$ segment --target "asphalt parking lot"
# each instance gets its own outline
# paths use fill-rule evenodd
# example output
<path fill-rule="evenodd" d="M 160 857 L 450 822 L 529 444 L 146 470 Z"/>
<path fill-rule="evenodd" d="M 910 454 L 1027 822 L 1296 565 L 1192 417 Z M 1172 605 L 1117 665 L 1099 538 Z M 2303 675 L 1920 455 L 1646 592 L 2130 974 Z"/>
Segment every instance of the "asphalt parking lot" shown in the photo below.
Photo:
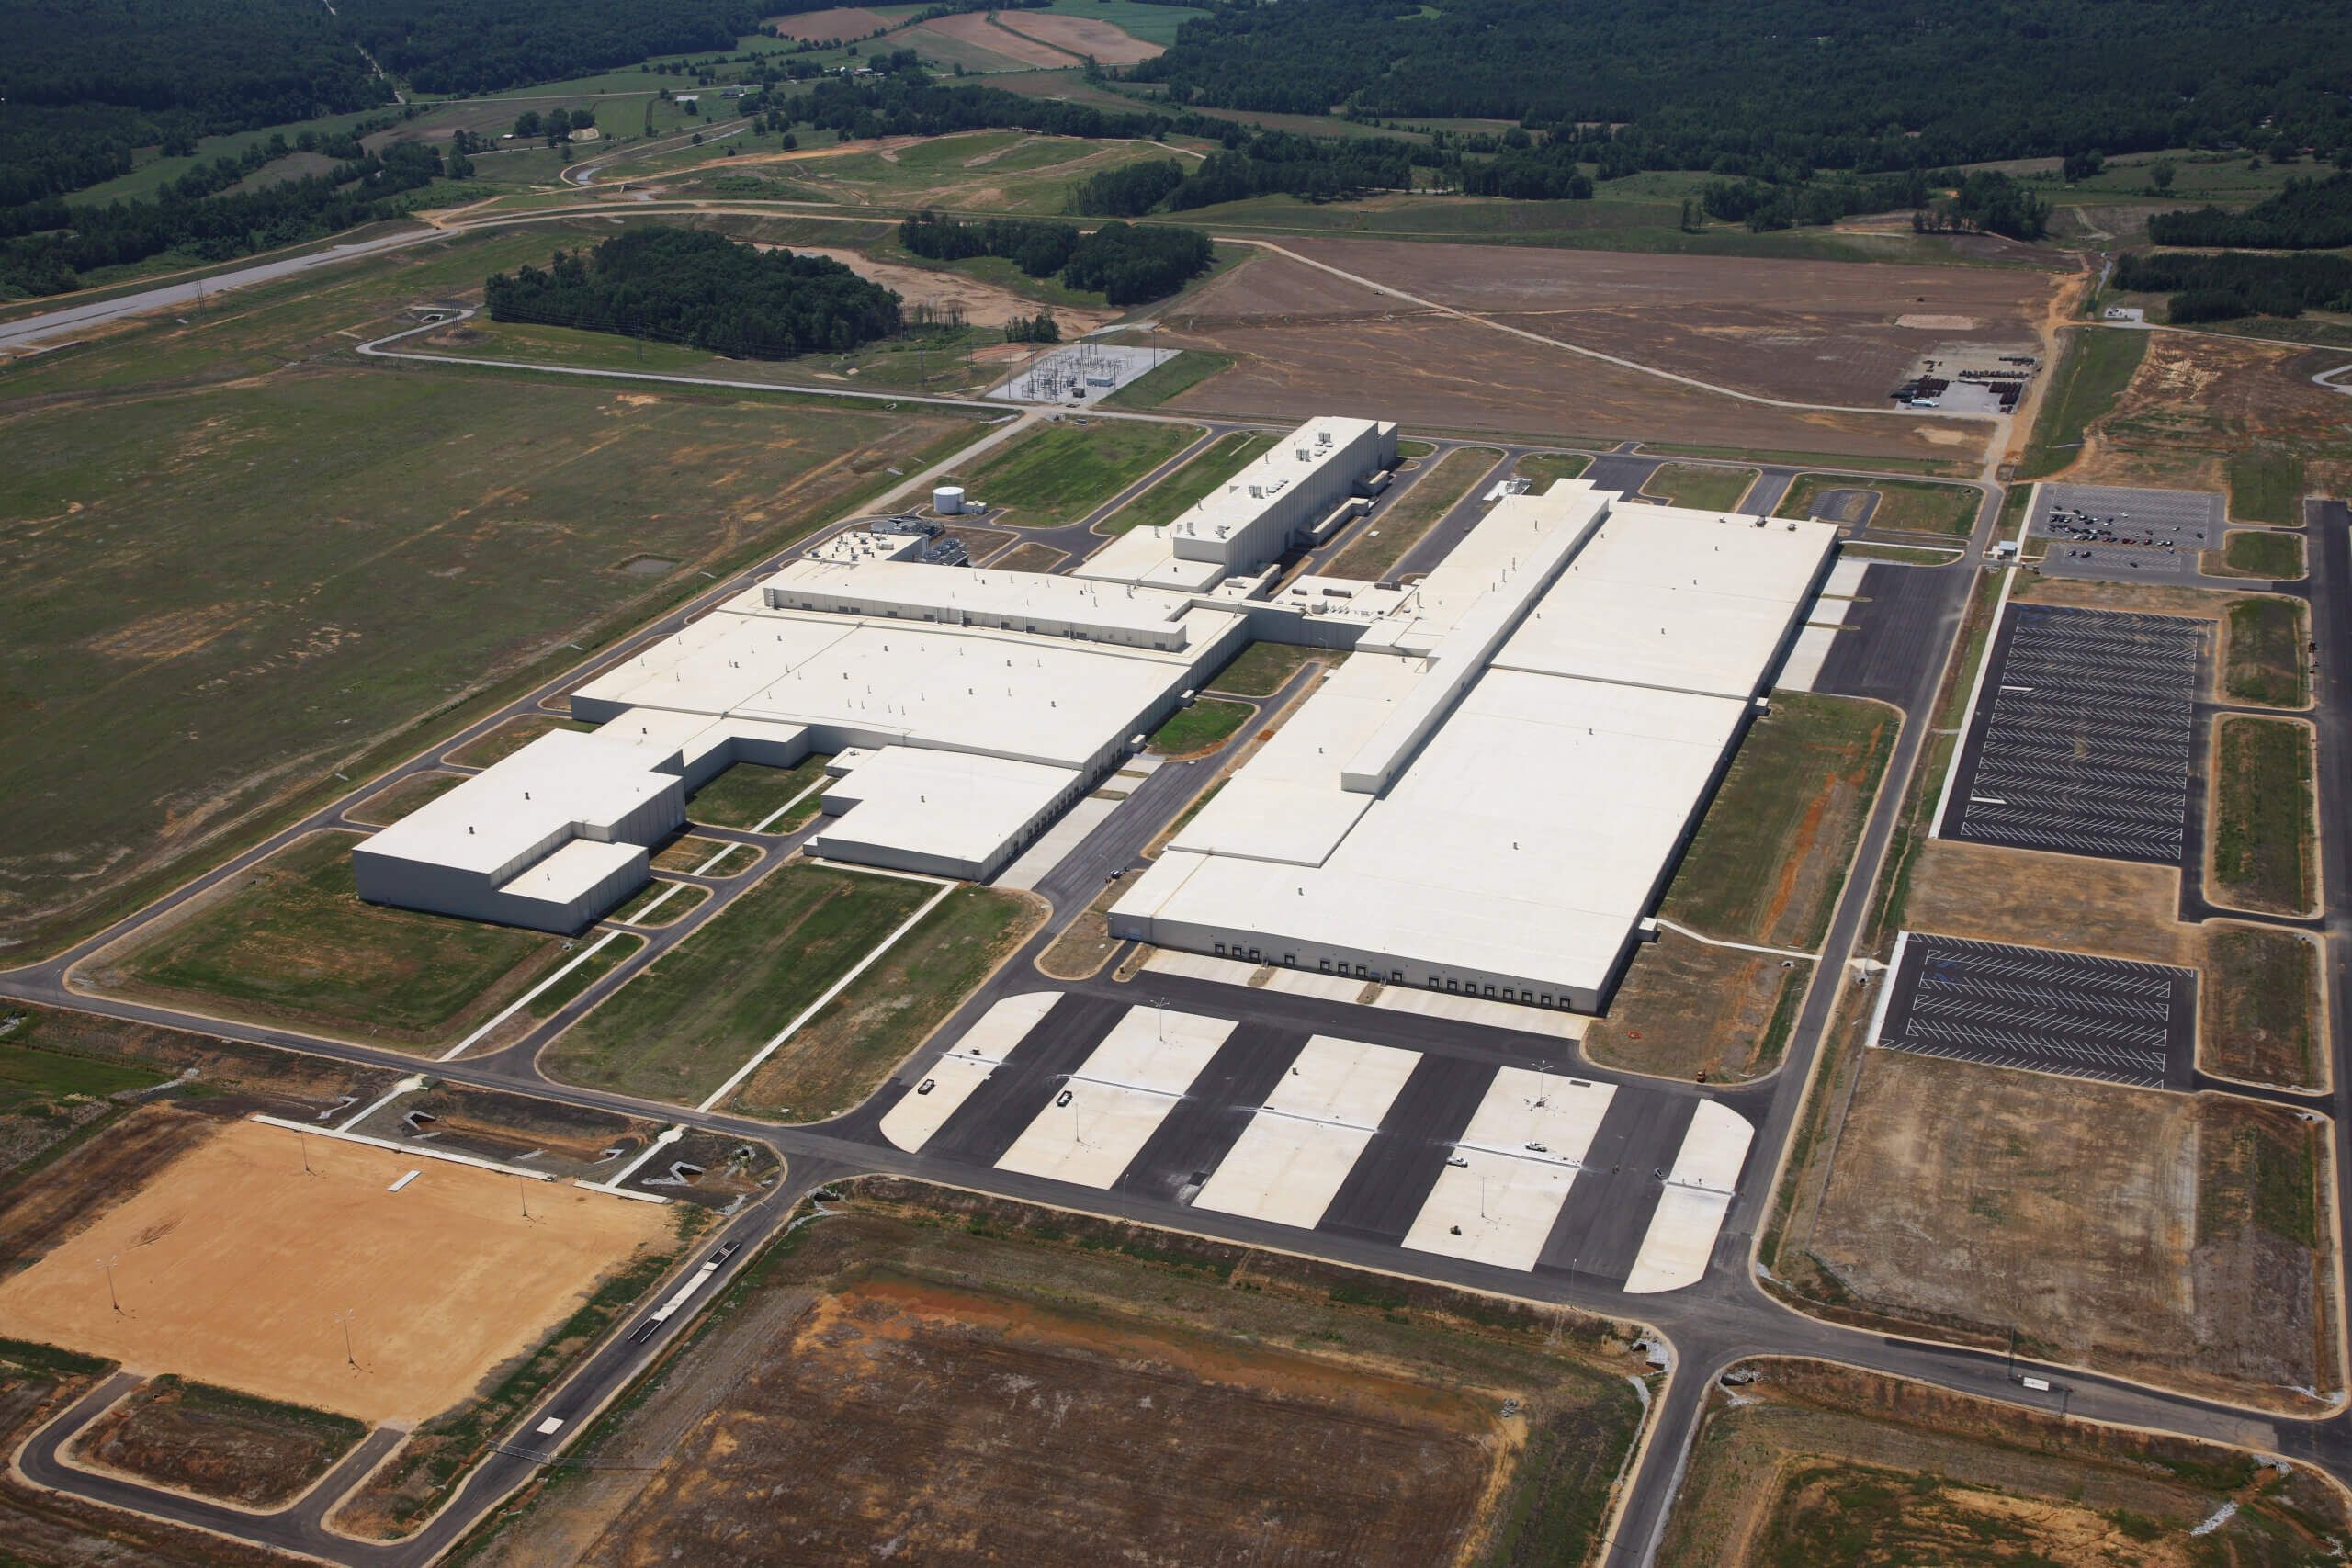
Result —
<path fill-rule="evenodd" d="M 2015 847 L 2177 865 L 2184 855 L 2197 680 L 2206 633 L 2203 623 L 2176 617 L 2012 604 L 1997 631 L 1941 828 L 1944 836 Z"/>
<path fill-rule="evenodd" d="M 2199 575 L 2200 552 L 2221 544 L 2226 521 L 2224 498 L 2220 493 L 2043 483 L 2039 488 L 2028 531 L 2048 544 L 2041 568 L 2046 574 L 2138 581 L 2192 581 Z"/>
<path fill-rule="evenodd" d="M 1885 1048 L 2141 1087 L 2187 1089 L 2192 1075 L 2198 974 L 2190 969 L 1905 932 L 1873 1043 Z"/>

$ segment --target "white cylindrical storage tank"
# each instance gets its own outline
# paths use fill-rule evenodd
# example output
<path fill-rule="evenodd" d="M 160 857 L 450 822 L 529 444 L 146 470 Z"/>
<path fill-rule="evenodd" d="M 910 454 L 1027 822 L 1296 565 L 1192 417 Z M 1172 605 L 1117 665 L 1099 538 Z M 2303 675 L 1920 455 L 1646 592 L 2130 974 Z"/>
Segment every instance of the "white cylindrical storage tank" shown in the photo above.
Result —
<path fill-rule="evenodd" d="M 934 488 L 932 509 L 939 515 L 957 515 L 963 513 L 965 505 L 965 492 L 962 487 L 950 485 Z"/>

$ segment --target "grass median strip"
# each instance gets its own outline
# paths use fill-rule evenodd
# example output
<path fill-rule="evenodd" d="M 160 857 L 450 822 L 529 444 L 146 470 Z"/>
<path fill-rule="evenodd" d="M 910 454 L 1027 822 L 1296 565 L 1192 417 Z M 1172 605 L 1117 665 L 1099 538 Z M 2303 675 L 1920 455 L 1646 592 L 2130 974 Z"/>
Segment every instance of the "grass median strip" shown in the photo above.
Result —
<path fill-rule="evenodd" d="M 1122 534 L 1138 526 L 1159 526 L 1171 522 L 1274 446 L 1281 437 L 1277 434 L 1237 432 L 1225 435 L 1178 471 L 1167 477 L 1099 525 L 1096 531 L 1107 535 Z"/>
<path fill-rule="evenodd" d="M 1211 698 L 1196 701 L 1192 706 L 1179 710 L 1153 734 L 1148 748 L 1158 755 L 1188 756 L 1210 750 L 1224 741 L 1250 719 L 1256 710 L 1250 705 Z"/>
<path fill-rule="evenodd" d="M 1643 486 L 1643 494 L 1667 501 L 1672 505 L 1705 511 L 1727 511 L 1736 505 L 1759 475 L 1757 469 L 1669 462 L 1661 465 Z"/>
<path fill-rule="evenodd" d="M 2233 1077 L 2290 1087 L 2315 1087 L 2324 1080 L 2313 1050 L 2317 1021 L 2322 1013 L 2316 947 L 2301 932 L 2232 923 L 2218 923 L 2209 928 L 2202 994 L 2204 1024 L 2200 1038 L 2200 1066 Z"/>
<path fill-rule="evenodd" d="M 773 873 L 605 1001 L 559 1039 L 544 1057 L 548 1072 L 564 1080 L 687 1104 L 698 1103 L 884 940 L 937 890 L 935 885 L 798 862 Z"/>
<path fill-rule="evenodd" d="M 1448 453 L 1436 466 L 1377 511 L 1367 528 L 1327 569 L 1328 575 L 1375 581 L 1394 568 L 1494 467 L 1503 454 L 1489 447 L 1463 447 Z"/>
<path fill-rule="evenodd" d="M 1868 528 L 1966 537 L 1973 530 L 1982 499 L 1980 492 L 1968 487 L 1881 479 L 1859 480 L 1809 473 L 1797 479 L 1773 514 L 1779 517 L 1802 519 L 1817 517 L 1839 523 L 1860 523 L 1860 516 L 1847 516 L 1838 503 L 1849 496 L 1878 497 L 1866 520 Z"/>
<path fill-rule="evenodd" d="M 2312 806 L 2313 765 L 2311 730 L 2305 724 L 2290 720 L 2225 716 L 2218 721 L 2215 734 L 2211 816 L 2213 894 L 2216 902 L 2266 913 L 2302 914 L 2312 903 L 2316 852 Z"/>
<path fill-rule="evenodd" d="M 2272 598 L 2248 598 L 2233 601 L 2228 608 L 2222 682 L 2224 693 L 2231 701 L 2270 706 L 2301 707 L 2311 700 L 2303 656 L 2306 638 L 2304 612 L 2299 602 Z"/>
<path fill-rule="evenodd" d="M 2223 554 L 2223 565 L 2231 571 L 2278 581 L 2292 581 L 2306 575 L 2303 541 L 2299 535 L 2256 529 L 2240 529 L 2228 533 Z"/>

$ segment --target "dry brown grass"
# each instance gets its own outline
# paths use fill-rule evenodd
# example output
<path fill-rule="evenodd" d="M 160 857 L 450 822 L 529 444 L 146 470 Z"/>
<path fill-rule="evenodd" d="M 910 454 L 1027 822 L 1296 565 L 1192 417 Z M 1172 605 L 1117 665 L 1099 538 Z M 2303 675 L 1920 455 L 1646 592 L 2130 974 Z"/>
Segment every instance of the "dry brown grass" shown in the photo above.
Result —
<path fill-rule="evenodd" d="M 1668 931 L 1638 952 L 1605 1017 L 1591 1025 L 1583 1037 L 1583 1050 L 1596 1063 L 1638 1072 L 1688 1078 L 1703 1074 L 1713 1081 L 1751 1078 L 1777 1062 L 1796 998 L 1812 978 L 1811 964 L 1713 946 Z"/>
<path fill-rule="evenodd" d="M 1921 845 L 1905 907 L 1905 924 L 1913 930 L 1975 940 L 2047 947 L 2154 963 L 2194 965 L 2202 952 L 2196 928 L 2177 922 L 2179 873 L 2170 868 L 1934 839 Z"/>

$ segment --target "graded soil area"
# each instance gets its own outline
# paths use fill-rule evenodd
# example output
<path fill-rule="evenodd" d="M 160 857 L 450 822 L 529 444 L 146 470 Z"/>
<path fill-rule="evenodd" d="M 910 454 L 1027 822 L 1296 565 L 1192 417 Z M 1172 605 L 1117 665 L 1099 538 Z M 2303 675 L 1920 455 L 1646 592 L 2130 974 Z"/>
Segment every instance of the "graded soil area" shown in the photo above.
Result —
<path fill-rule="evenodd" d="M 1046 13 L 1002 11 L 991 13 L 999 27 L 1076 56 L 1090 57 L 1102 65 L 1126 65 L 1151 59 L 1165 51 L 1163 46 L 1144 41 L 1102 19 Z"/>
<path fill-rule="evenodd" d="M 899 293 L 909 312 L 920 305 L 943 312 L 960 309 L 967 322 L 974 327 L 1001 328 L 1014 317 L 1031 318 L 1040 311 L 1040 303 L 1011 290 L 954 270 L 926 268 L 876 260 L 856 249 L 791 245 L 792 254 L 819 256 L 837 261 L 865 278 Z M 1075 338 L 1116 320 L 1119 311 L 1058 305 L 1051 310 L 1066 338 Z"/>
<path fill-rule="evenodd" d="M 325 1473 L 364 1436 L 366 1427 L 352 1420 L 165 1376 L 143 1384 L 75 1436 L 71 1450 L 74 1461 L 125 1473 L 156 1483 L 256 1508 L 281 1506 Z"/>
<path fill-rule="evenodd" d="M 2319 1562 L 2333 1559 L 2330 1539 L 2352 1529 L 2343 1488 L 2305 1468 L 2275 1469 L 2235 1449 L 2097 1426 L 1820 1362 L 1765 1359 L 1739 1370 L 1755 1379 L 1714 1393 L 1657 1556 L 1658 1568 L 1884 1568 L 1922 1562 L 1968 1568 L 2032 1563 L 2046 1568 L 2167 1568 Z"/>
<path fill-rule="evenodd" d="M 2150 963 L 2193 965 L 2201 958 L 2196 928 L 2177 922 L 2180 875 L 2176 868 L 1995 846 L 1939 838 L 1922 842 L 1912 871 L 1903 923 L 1913 930 L 1972 940 L 2042 947 Z"/>
<path fill-rule="evenodd" d="M 751 1269 L 695 1346 L 665 1367 L 656 1389 L 588 1450 L 589 1467 L 537 1497 L 482 1557 L 485 1563 L 658 1564 L 679 1561 L 842 1562 L 888 1557 L 932 1565 L 1116 1562 L 1174 1565 L 1259 1562 L 1419 1568 L 1469 1562 L 1578 1562 L 1593 1548 L 1612 1480 L 1641 1418 L 1626 1372 L 1639 1365 L 1593 1324 L 1489 1303 L 1490 1325 L 1443 1317 L 1430 1303 L 1470 1299 L 1175 1237 L 888 1183 L 867 1182 Z"/>
<path fill-rule="evenodd" d="M 1080 63 L 1069 51 L 991 23 L 991 14 L 962 13 L 931 19 L 908 32 L 907 42 L 922 49 L 934 37 L 946 41 L 950 48 L 940 51 L 944 59 L 986 69 L 995 64 L 985 57 L 995 56 L 1009 63 L 1061 70 Z"/>
<path fill-rule="evenodd" d="M 2290 348 L 2198 333 L 2150 333 L 2143 357 L 2110 409 L 2090 424 L 2081 455 L 2063 474 L 2067 482 L 2213 490 L 2231 489 L 2231 463 L 2253 450 L 2291 451 L 2302 463 L 2301 489 L 2314 494 L 2342 494 L 2352 482 L 2352 437 L 2346 433 L 2344 393 L 2311 383 L 2311 376 L 2343 364 L 2343 352 Z"/>
<path fill-rule="evenodd" d="M 662 1208 L 398 1153 L 240 1121 L 215 1128 L 22 1271 L 0 1282 L 0 1316 L 16 1335 L 370 1422 L 421 1420 L 465 1401 L 494 1369 L 528 1350 L 611 1272 L 673 1231 Z M 74 1188 L 88 1204 L 92 1190 L 81 1160 L 52 1166 L 33 1186 Z M 358 1309 L 351 1365 L 334 1314 Z M 110 1310 L 102 1262 L 111 1258 L 121 1313 Z M 387 1189 L 412 1169 L 421 1172 L 397 1194 Z"/>
<path fill-rule="evenodd" d="M 2217 1095 L 2187 1096 L 1873 1049 L 1866 1054 L 1805 1248 L 1815 1298 L 1832 1303 L 1831 1315 L 1999 1345 L 2013 1326 L 2026 1353 L 2238 1403 L 2303 1413 L 2318 1406 L 2309 1390 L 2342 1387 L 2335 1335 L 2325 1131 L 2282 1109 Z"/>
<path fill-rule="evenodd" d="M 1945 344 L 1999 344 L 2039 355 L 2038 328 L 2058 276 L 2029 270 L 1688 255 L 1301 236 L 1282 241 L 1283 249 L 1440 304 L 1748 392 L 1796 400 L 1880 405 L 1917 360 Z"/>
<path fill-rule="evenodd" d="M 1300 408 L 1392 420 L 1420 428 L 1510 434 L 1582 443 L 1637 438 L 1749 449 L 1978 463 L 1991 428 L 1984 423 L 1861 412 L 1799 410 L 1756 403 L 1609 363 L 1403 301 L 1278 253 L 1262 253 L 1193 292 L 1160 317 L 1162 346 L 1204 349 L 1235 357 L 1237 364 L 1170 400 L 1170 410 L 1269 419 L 1294 418 Z M 1638 345 L 1607 347 L 1627 358 L 1746 389 L 1741 364 L 1684 343 L 1685 330 L 1662 321 L 1648 328 Z M 1363 260 L 1343 247 L 1377 242 L 1316 241 L 1317 253 L 1351 269 Z M 1530 330 L 1576 344 L 1580 336 L 1546 316 Z M 1520 254 L 1501 247 L 1476 247 L 1477 265 Z M 1737 289 L 1735 271 L 1723 275 L 1724 288 Z M 1882 386 L 1866 401 L 1883 402 Z"/>

